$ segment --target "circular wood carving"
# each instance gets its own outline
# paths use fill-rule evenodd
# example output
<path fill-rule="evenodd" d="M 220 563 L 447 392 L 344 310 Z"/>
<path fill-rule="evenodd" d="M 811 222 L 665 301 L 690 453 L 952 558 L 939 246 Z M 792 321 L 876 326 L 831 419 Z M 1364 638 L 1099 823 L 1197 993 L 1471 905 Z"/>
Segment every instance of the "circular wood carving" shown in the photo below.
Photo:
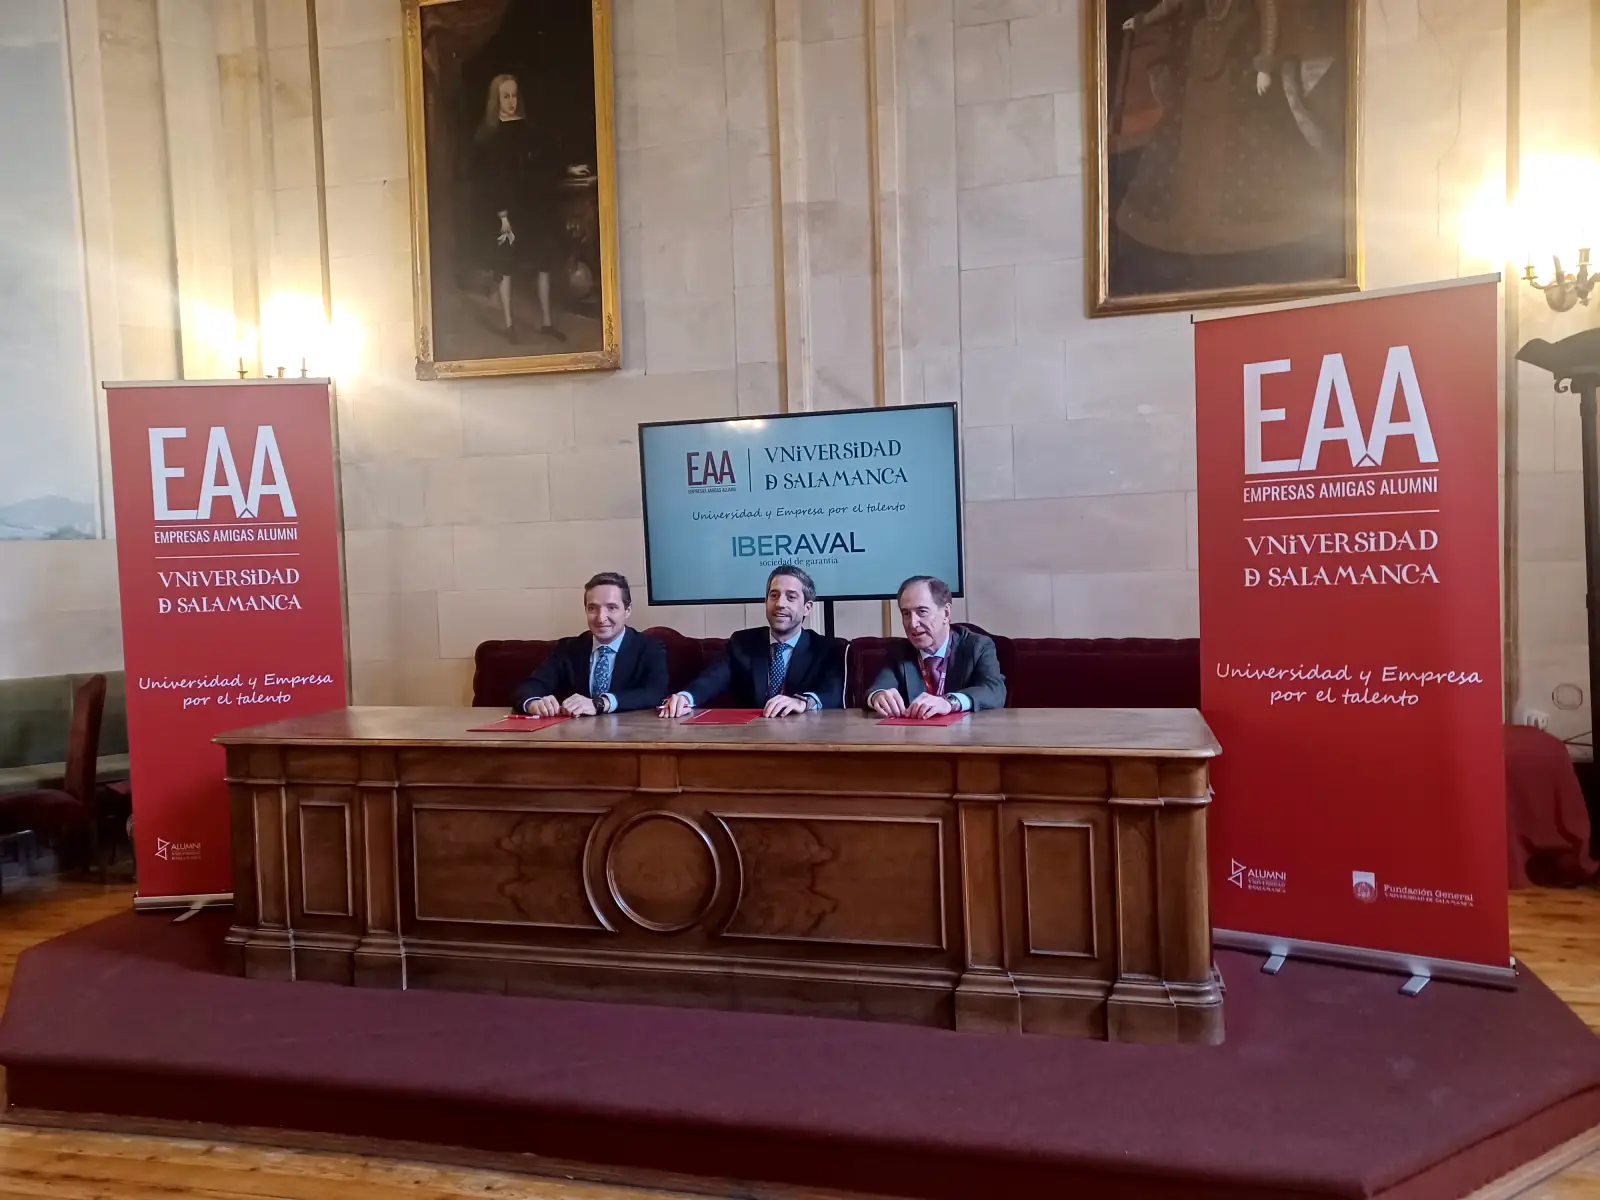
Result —
<path fill-rule="evenodd" d="M 620 829 L 610 845 L 606 860 L 606 878 L 612 899 L 629 919 L 645 929 L 663 933 L 678 932 L 695 924 L 705 915 L 717 892 L 720 869 L 712 846 L 704 831 L 686 817 L 668 811 L 653 811 L 635 815 Z"/>

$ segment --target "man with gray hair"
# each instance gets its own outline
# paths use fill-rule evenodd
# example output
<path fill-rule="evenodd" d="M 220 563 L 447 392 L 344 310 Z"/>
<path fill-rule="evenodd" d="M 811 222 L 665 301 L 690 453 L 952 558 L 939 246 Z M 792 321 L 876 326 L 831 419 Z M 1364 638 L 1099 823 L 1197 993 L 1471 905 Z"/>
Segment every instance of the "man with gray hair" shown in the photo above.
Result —
<path fill-rule="evenodd" d="M 866 707 L 882 716 L 926 718 L 957 712 L 972 712 L 1004 706 L 1006 691 L 993 640 L 978 632 L 951 626 L 951 591 L 943 581 L 930 576 L 912 576 L 900 586 L 897 600 L 908 641 L 896 640 L 890 643 L 888 660 L 869 690 Z"/>

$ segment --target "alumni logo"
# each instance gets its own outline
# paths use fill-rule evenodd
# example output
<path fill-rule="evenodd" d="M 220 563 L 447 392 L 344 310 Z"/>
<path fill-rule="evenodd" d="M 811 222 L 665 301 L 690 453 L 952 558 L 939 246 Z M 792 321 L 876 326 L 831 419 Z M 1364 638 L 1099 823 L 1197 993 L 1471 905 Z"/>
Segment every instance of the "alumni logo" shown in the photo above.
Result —
<path fill-rule="evenodd" d="M 198 861 L 202 858 L 200 842 L 173 842 L 157 837 L 156 856 L 164 861 Z"/>
<path fill-rule="evenodd" d="M 1231 859 L 1229 882 L 1240 889 L 1255 892 L 1282 894 L 1287 892 L 1287 872 L 1249 867 L 1235 859 Z"/>

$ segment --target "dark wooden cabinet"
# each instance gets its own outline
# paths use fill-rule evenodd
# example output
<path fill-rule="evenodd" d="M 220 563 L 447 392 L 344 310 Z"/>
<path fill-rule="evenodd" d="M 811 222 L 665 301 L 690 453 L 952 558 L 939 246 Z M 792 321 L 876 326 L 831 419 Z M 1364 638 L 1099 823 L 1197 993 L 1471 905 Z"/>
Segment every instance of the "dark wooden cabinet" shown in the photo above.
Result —
<path fill-rule="evenodd" d="M 494 713 L 467 709 L 347 709 L 224 735 L 232 800 L 237 922 L 228 937 L 235 968 L 251 976 L 394 987 L 431 987 L 890 1020 L 960 1029 L 1082 1035 L 1123 1040 L 1220 1042 L 1223 1030 L 1220 990 L 1212 969 L 1206 866 L 1207 763 L 1218 747 L 1193 710 L 995 710 L 944 728 L 885 727 L 861 712 L 826 712 L 741 726 L 693 726 L 642 713 L 575 720 L 528 734 L 468 733 Z"/>

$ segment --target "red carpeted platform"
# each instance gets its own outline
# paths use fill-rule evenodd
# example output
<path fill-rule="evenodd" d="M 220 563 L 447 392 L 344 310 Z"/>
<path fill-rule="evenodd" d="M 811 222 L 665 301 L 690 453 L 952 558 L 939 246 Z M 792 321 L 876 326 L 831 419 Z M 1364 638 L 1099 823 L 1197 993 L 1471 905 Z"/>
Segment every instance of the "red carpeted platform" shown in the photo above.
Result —
<path fill-rule="evenodd" d="M 221 971 L 222 913 L 183 923 L 129 913 L 40 946 L 22 955 L 0 1033 L 10 1103 L 21 1108 L 267 1127 L 536 1155 L 627 1168 L 934 1198 L 1075 1194 L 1100 1197 L 1272 1198 L 1460 1196 L 1600 1122 L 1600 1042 L 1531 974 L 1511 993 L 1435 983 L 1411 1001 L 1397 995 L 1397 978 L 1293 962 L 1277 978 L 1260 975 L 1256 958 L 1222 952 L 1229 1040 L 1221 1047 L 1141 1047 L 1065 1039 L 971 1035 L 863 1022 L 242 980 Z"/>

